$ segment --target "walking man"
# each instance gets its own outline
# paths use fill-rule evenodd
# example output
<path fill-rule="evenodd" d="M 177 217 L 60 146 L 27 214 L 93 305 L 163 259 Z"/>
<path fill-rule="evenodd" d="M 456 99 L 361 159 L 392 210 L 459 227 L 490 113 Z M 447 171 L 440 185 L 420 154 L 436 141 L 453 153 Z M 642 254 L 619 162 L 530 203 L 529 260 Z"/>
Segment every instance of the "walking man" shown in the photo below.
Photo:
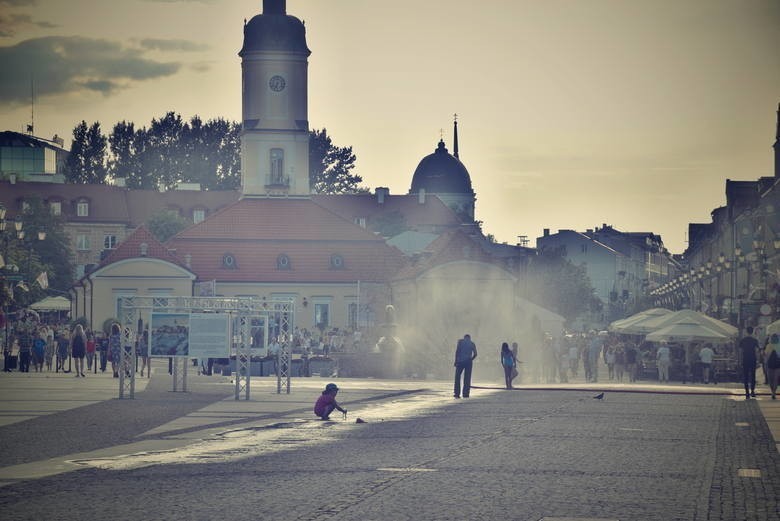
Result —
<path fill-rule="evenodd" d="M 669 371 L 671 363 L 670 351 L 669 347 L 665 345 L 661 345 L 658 349 L 656 359 L 660 383 L 668 383 L 669 379 Z"/>
<path fill-rule="evenodd" d="M 454 398 L 461 398 L 461 374 L 463 374 L 463 381 L 462 394 L 463 398 L 468 398 L 470 393 L 472 366 L 473 361 L 477 356 L 477 350 L 475 345 L 471 340 L 470 334 L 466 334 L 463 338 L 458 341 L 455 356 L 455 367 Z"/>
<path fill-rule="evenodd" d="M 752 326 L 746 327 L 746 336 L 739 341 L 739 347 L 742 357 L 743 380 L 745 391 L 745 400 L 755 396 L 756 377 L 756 367 L 758 362 L 759 348 L 759 344 L 756 338 L 752 336 L 754 330 Z"/>
<path fill-rule="evenodd" d="M 700 350 L 699 355 L 700 360 L 702 365 L 703 380 L 705 384 L 709 383 L 714 352 L 708 343 L 705 347 Z M 752 328 L 749 329 L 752 331 Z"/>

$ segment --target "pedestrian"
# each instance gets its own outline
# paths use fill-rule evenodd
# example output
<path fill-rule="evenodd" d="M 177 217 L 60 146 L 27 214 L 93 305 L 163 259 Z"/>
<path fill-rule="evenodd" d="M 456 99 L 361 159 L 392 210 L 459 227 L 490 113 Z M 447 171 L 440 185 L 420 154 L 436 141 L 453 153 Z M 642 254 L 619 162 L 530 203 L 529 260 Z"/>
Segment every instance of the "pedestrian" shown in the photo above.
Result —
<path fill-rule="evenodd" d="M 455 368 L 454 397 L 461 398 L 461 375 L 463 375 L 463 379 L 462 394 L 463 398 L 468 398 L 470 394 L 471 380 L 473 361 L 477 356 L 477 349 L 469 334 L 465 334 L 463 338 L 459 340 L 456 347 L 455 360 L 454 364 Z"/>
<path fill-rule="evenodd" d="M 97 350 L 99 354 L 100 366 L 101 372 L 105 372 L 107 367 L 108 359 L 108 340 L 102 332 L 96 333 L 96 338 Z M 97 359 L 96 362 L 97 365 Z"/>
<path fill-rule="evenodd" d="M 519 347 L 517 342 L 513 342 L 512 345 L 511 350 L 513 354 L 516 364 L 519 364 Z M 512 379 L 518 378 L 520 376 L 518 366 L 516 366 L 512 373 Z M 518 380 L 520 383 L 523 380 Z"/>
<path fill-rule="evenodd" d="M 42 372 L 43 370 L 46 343 L 44 338 L 41 338 L 40 335 L 36 335 L 33 341 L 32 356 L 33 365 L 35 372 Z"/>
<path fill-rule="evenodd" d="M 137 355 L 141 358 L 142 364 L 140 375 L 142 378 L 144 375 L 144 370 L 147 369 L 147 378 L 150 378 L 151 369 L 148 342 L 148 330 L 144 330 L 138 342 L 138 351 Z M 211 374 L 211 366 L 213 363 L 213 359 L 209 359 L 209 374 Z"/>
<path fill-rule="evenodd" d="M 512 379 L 514 378 L 513 373 L 515 371 L 516 363 L 516 359 L 507 342 L 503 342 L 501 347 L 500 356 L 500 362 L 504 370 L 506 389 L 512 389 Z"/>
<path fill-rule="evenodd" d="M 670 351 L 669 347 L 663 343 L 657 350 L 656 356 L 656 360 L 658 371 L 658 378 L 661 383 L 668 383 L 669 379 L 669 369 L 671 364 Z"/>
<path fill-rule="evenodd" d="M 47 328 L 47 336 L 44 351 L 44 356 L 46 368 L 47 371 L 51 371 L 53 366 L 53 362 L 56 346 L 54 338 L 54 333 L 52 328 Z"/>
<path fill-rule="evenodd" d="M 19 372 L 29 372 L 29 368 L 32 351 L 33 337 L 32 332 L 28 326 L 25 324 L 19 328 L 17 335 L 17 340 L 19 351 Z"/>
<path fill-rule="evenodd" d="M 624 346 L 621 342 L 615 349 L 615 377 L 617 381 L 622 383 L 625 371 L 626 361 Z"/>
<path fill-rule="evenodd" d="M 108 342 L 109 346 L 109 354 L 114 378 L 119 378 L 119 367 L 121 360 L 121 330 L 118 323 L 114 322 L 111 326 Z"/>
<path fill-rule="evenodd" d="M 339 405 L 336 400 L 336 396 L 339 390 L 339 389 L 335 383 L 328 383 L 322 393 L 317 400 L 314 407 L 314 414 L 324 420 L 330 420 L 329 416 L 334 409 L 342 412 L 346 418 L 347 410 Z"/>
<path fill-rule="evenodd" d="M 625 346 L 626 367 L 628 372 L 629 382 L 636 382 L 637 376 L 637 366 L 638 356 L 637 351 L 635 346 L 632 342 L 628 342 Z"/>
<path fill-rule="evenodd" d="M 613 380 L 615 377 L 615 362 L 616 364 L 615 347 L 610 345 L 607 349 L 605 356 L 605 361 L 608 367 L 608 376 L 609 380 Z"/>
<path fill-rule="evenodd" d="M 578 343 L 576 339 L 572 339 L 569 349 L 568 358 L 570 370 L 573 378 L 576 378 L 578 373 L 579 357 L 579 350 Z"/>
<path fill-rule="evenodd" d="M 708 343 L 699 352 L 699 358 L 702 365 L 702 375 L 704 383 L 708 385 L 709 381 L 711 372 L 711 368 L 714 355 L 714 352 Z"/>
<path fill-rule="evenodd" d="M 56 339 L 57 349 L 57 361 L 56 372 L 60 371 L 65 372 L 65 360 L 68 358 L 70 341 L 67 329 L 62 329 L 58 331 Z"/>
<path fill-rule="evenodd" d="M 738 346 L 742 356 L 743 381 L 745 390 L 745 398 L 746 400 L 756 396 L 755 392 L 756 380 L 756 368 L 758 363 L 760 347 L 756 338 L 752 336 L 754 330 L 752 326 L 747 326 L 745 330 L 747 335 L 739 341 Z"/>
<path fill-rule="evenodd" d="M 85 377 L 84 370 L 84 359 L 86 355 L 86 349 L 87 339 L 82 325 L 78 323 L 75 327 L 71 336 L 70 345 L 71 355 L 74 361 L 76 377 Z"/>
<path fill-rule="evenodd" d="M 780 381 L 780 337 L 775 333 L 773 333 L 770 338 L 770 342 L 766 346 L 764 353 L 768 375 L 767 375 L 771 393 L 772 400 L 776 400 L 777 388 Z"/>
<path fill-rule="evenodd" d="M 595 334 L 591 340 L 588 350 L 588 363 L 590 374 L 590 382 L 598 382 L 598 367 L 599 357 L 601 356 L 604 345 L 600 334 Z"/>
<path fill-rule="evenodd" d="M 91 372 L 93 361 L 96 365 L 97 363 L 95 359 L 96 347 L 96 343 L 94 335 L 92 331 L 88 330 L 86 333 L 87 339 L 86 348 L 86 352 L 87 370 Z"/>

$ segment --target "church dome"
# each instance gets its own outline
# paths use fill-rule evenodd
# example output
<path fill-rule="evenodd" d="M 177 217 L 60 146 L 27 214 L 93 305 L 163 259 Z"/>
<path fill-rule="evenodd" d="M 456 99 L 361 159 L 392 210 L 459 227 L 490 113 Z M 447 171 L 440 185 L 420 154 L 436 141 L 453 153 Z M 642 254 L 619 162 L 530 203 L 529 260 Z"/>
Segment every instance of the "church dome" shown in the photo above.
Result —
<path fill-rule="evenodd" d="M 427 193 L 438 194 L 448 193 L 453 194 L 473 194 L 470 176 L 466 168 L 459 159 L 449 154 L 442 139 L 434 153 L 427 156 L 421 160 L 414 173 L 411 186 L 410 193 L 419 193 L 420 189 L 424 189 Z"/>
<path fill-rule="evenodd" d="M 263 13 L 252 18 L 244 27 L 244 41 L 239 56 L 243 56 L 245 52 L 262 51 L 281 51 L 302 53 L 308 56 L 310 52 L 306 43 L 305 26 L 298 18 L 286 14 L 286 0 L 263 0 Z"/>

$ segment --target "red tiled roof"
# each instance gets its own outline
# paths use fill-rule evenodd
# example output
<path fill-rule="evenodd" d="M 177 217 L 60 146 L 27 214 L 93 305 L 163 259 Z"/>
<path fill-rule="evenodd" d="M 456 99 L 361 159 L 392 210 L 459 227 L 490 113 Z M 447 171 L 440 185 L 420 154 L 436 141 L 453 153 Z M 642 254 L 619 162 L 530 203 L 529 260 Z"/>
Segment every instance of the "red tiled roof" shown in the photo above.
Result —
<path fill-rule="evenodd" d="M 417 195 L 385 195 L 383 204 L 379 204 L 376 195 L 366 194 L 332 195 L 319 194 L 311 197 L 313 201 L 350 221 L 360 217 L 366 218 L 370 221 L 378 216 L 392 212 L 397 211 L 404 215 L 407 225 L 413 228 L 420 226 L 433 226 L 438 227 L 459 226 L 460 222 L 456 214 L 436 196 L 428 195 L 424 204 L 419 204 Z"/>
<path fill-rule="evenodd" d="M 201 281 L 215 279 L 222 282 L 282 282 L 286 283 L 376 281 L 387 280 L 403 266 L 405 258 L 400 251 L 386 244 L 382 238 L 350 222 L 307 199 L 243 199 L 221 210 L 204 221 L 185 230 L 170 240 L 166 245 L 176 249 L 176 256 L 191 255 L 191 268 Z M 277 262 L 280 255 L 286 255 L 290 261 L 290 269 L 279 269 Z M 333 254 L 343 258 L 343 268 L 335 269 L 330 265 Z M 235 268 L 228 268 L 223 265 L 223 257 L 229 253 L 235 260 Z"/>
<path fill-rule="evenodd" d="M 379 243 L 383 242 L 381 238 L 307 199 L 293 199 L 245 198 L 229 206 L 214 214 L 208 219 L 183 231 L 175 237 L 176 241 L 187 239 L 214 239 L 310 241 L 373 241 Z"/>
<path fill-rule="evenodd" d="M 98 184 L 71 184 L 36 182 L 16 182 L 0 181 L 0 201 L 8 211 L 6 218 L 12 218 L 21 211 L 21 202 L 27 199 L 37 197 L 45 201 L 62 201 L 62 212 L 67 221 L 73 223 L 121 223 L 131 226 L 138 226 L 145 223 L 151 216 L 163 209 L 174 208 L 180 211 L 185 218 L 191 219 L 193 209 L 206 209 L 207 214 L 238 200 L 239 191 L 197 191 L 175 190 L 164 192 L 152 190 L 133 190 L 117 186 Z M 89 203 L 89 216 L 79 218 L 76 213 L 76 203 L 81 199 L 86 199 Z"/>
<path fill-rule="evenodd" d="M 144 226 L 140 226 L 135 230 L 115 249 L 111 250 L 110 254 L 105 257 L 98 266 L 98 269 L 107 265 L 123 260 L 142 257 L 141 252 L 141 244 L 146 243 L 147 245 L 146 258 L 153 258 L 167 261 L 187 269 L 182 261 L 169 251 L 167 247 L 158 241 L 150 231 Z"/>

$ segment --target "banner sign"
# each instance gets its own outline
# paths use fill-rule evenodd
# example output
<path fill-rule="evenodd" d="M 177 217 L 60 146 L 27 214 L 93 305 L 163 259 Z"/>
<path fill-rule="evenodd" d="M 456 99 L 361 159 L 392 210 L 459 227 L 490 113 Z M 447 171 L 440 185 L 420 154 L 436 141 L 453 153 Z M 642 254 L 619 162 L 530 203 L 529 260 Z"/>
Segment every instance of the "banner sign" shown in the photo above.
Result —
<path fill-rule="evenodd" d="M 152 313 L 150 333 L 150 356 L 189 356 L 189 345 L 190 315 L 185 313 Z"/>
<path fill-rule="evenodd" d="M 206 313 L 192 313 L 190 317 L 189 344 L 189 356 L 196 358 L 226 358 L 230 356 L 229 343 L 229 318 L 228 314 Z"/>

